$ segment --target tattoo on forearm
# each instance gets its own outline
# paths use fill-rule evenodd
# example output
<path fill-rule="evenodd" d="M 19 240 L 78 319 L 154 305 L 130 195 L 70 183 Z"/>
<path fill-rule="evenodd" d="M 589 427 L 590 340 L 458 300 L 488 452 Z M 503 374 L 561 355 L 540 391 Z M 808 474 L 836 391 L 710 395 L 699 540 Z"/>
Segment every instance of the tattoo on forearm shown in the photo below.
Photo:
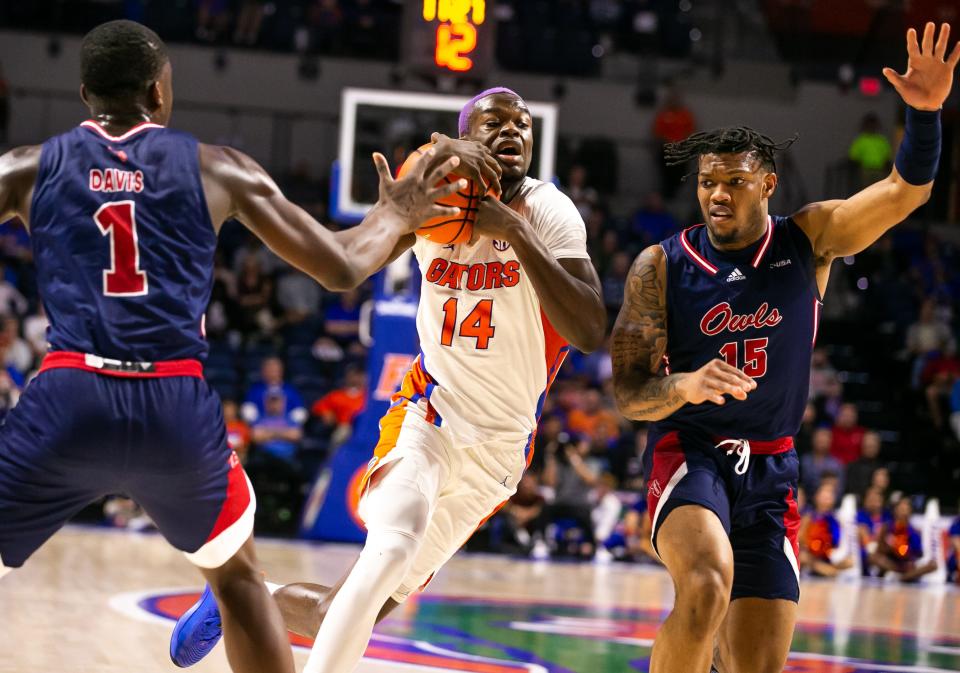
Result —
<path fill-rule="evenodd" d="M 613 331 L 611 352 L 616 398 L 622 412 L 629 418 L 653 420 L 665 417 L 683 405 L 684 401 L 678 390 L 678 378 L 674 376 L 661 376 L 661 366 L 667 343 L 667 312 L 664 281 L 665 263 L 662 250 L 657 247 L 645 250 L 634 263 L 627 280 L 624 302 Z"/>
<path fill-rule="evenodd" d="M 642 385 L 638 392 L 637 401 L 642 402 L 642 410 L 651 414 L 662 412 L 670 413 L 683 403 L 682 398 L 676 388 L 678 380 L 673 376 L 652 378 Z"/>

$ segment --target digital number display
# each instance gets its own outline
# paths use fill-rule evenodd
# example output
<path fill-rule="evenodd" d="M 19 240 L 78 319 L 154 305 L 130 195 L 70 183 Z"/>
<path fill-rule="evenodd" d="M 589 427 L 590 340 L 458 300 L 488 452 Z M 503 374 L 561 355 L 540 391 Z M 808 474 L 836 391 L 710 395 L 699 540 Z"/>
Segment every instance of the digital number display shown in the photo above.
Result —
<path fill-rule="evenodd" d="M 456 72 L 467 72 L 473 68 L 474 63 L 470 56 L 476 48 L 478 27 L 482 25 L 486 18 L 486 0 L 423 0 L 423 19 L 427 22 L 440 22 L 436 29 L 435 56 L 435 65 Z"/>
<path fill-rule="evenodd" d="M 407 0 L 406 53 L 408 62 L 419 68 L 431 70 L 436 73 L 480 75 L 488 69 L 492 59 L 492 41 L 493 23 L 490 19 L 492 0 Z"/>

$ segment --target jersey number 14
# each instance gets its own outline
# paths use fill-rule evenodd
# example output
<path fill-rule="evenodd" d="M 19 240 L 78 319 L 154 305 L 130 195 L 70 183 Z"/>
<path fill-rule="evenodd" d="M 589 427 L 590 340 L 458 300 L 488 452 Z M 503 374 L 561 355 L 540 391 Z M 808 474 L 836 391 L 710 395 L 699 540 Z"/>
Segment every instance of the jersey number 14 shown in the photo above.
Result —
<path fill-rule="evenodd" d="M 96 211 L 93 218 L 103 236 L 109 236 L 110 254 L 111 263 L 110 268 L 103 271 L 103 291 L 106 296 L 120 297 L 141 296 L 147 294 L 148 282 L 146 273 L 139 268 L 140 258 L 138 243 L 134 201 L 117 201 L 104 204 Z"/>
<path fill-rule="evenodd" d="M 460 324 L 458 334 L 462 337 L 471 337 L 476 339 L 476 349 L 486 350 L 496 330 L 491 322 L 493 299 L 485 299 L 479 301 L 473 309 L 463 320 Z M 452 347 L 454 334 L 457 328 L 458 308 L 458 298 L 450 298 L 443 304 L 444 317 L 441 341 L 442 346 Z"/>

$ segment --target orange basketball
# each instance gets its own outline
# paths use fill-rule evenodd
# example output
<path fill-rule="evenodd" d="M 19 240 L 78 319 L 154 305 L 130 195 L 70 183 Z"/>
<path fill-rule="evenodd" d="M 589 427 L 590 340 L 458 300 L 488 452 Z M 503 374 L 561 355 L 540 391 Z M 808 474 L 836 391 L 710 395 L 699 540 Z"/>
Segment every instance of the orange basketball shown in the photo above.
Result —
<path fill-rule="evenodd" d="M 431 218 L 422 223 L 416 234 L 435 243 L 443 245 L 466 243 L 470 240 L 479 207 L 479 201 L 483 197 L 482 186 L 469 179 L 467 187 L 437 202 L 440 205 L 460 208 L 460 213 L 452 217 L 442 216 Z M 425 151 L 431 147 L 432 143 L 428 143 L 421 146 L 410 155 L 399 169 L 397 177 L 402 177 L 410 171 Z M 448 184 L 461 178 L 450 173 L 437 185 Z"/>

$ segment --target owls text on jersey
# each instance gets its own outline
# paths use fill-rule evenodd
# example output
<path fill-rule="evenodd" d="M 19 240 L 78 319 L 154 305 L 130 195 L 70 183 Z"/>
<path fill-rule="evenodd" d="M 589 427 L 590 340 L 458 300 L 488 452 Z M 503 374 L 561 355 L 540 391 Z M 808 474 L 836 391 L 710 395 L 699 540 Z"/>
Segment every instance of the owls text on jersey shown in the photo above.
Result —
<path fill-rule="evenodd" d="M 474 245 L 443 246 L 419 238 L 414 248 L 423 278 L 417 323 L 421 346 L 421 365 L 434 382 L 426 393 L 442 424 L 448 424 L 463 441 L 482 442 L 496 432 L 498 439 L 528 437 L 533 432 L 548 388 L 563 361 L 569 346 L 547 320 L 532 284 L 508 242 L 481 237 Z M 553 257 L 587 259 L 586 232 L 581 216 L 571 201 L 553 185 L 527 177 L 509 206 L 525 218 Z"/>
<path fill-rule="evenodd" d="M 807 236 L 790 217 L 770 216 L 763 236 L 753 244 L 739 251 L 724 251 L 713 248 L 704 225 L 694 226 L 660 243 L 667 258 L 665 283 L 668 314 L 668 335 L 665 362 L 671 371 L 692 373 L 717 356 L 751 376 L 759 386 L 744 401 L 730 399 L 724 406 L 707 402 L 683 407 L 651 426 L 651 435 L 676 430 L 705 432 L 712 435 L 768 441 L 797 434 L 807 400 L 810 361 L 819 320 L 820 304 L 812 245 Z"/>

